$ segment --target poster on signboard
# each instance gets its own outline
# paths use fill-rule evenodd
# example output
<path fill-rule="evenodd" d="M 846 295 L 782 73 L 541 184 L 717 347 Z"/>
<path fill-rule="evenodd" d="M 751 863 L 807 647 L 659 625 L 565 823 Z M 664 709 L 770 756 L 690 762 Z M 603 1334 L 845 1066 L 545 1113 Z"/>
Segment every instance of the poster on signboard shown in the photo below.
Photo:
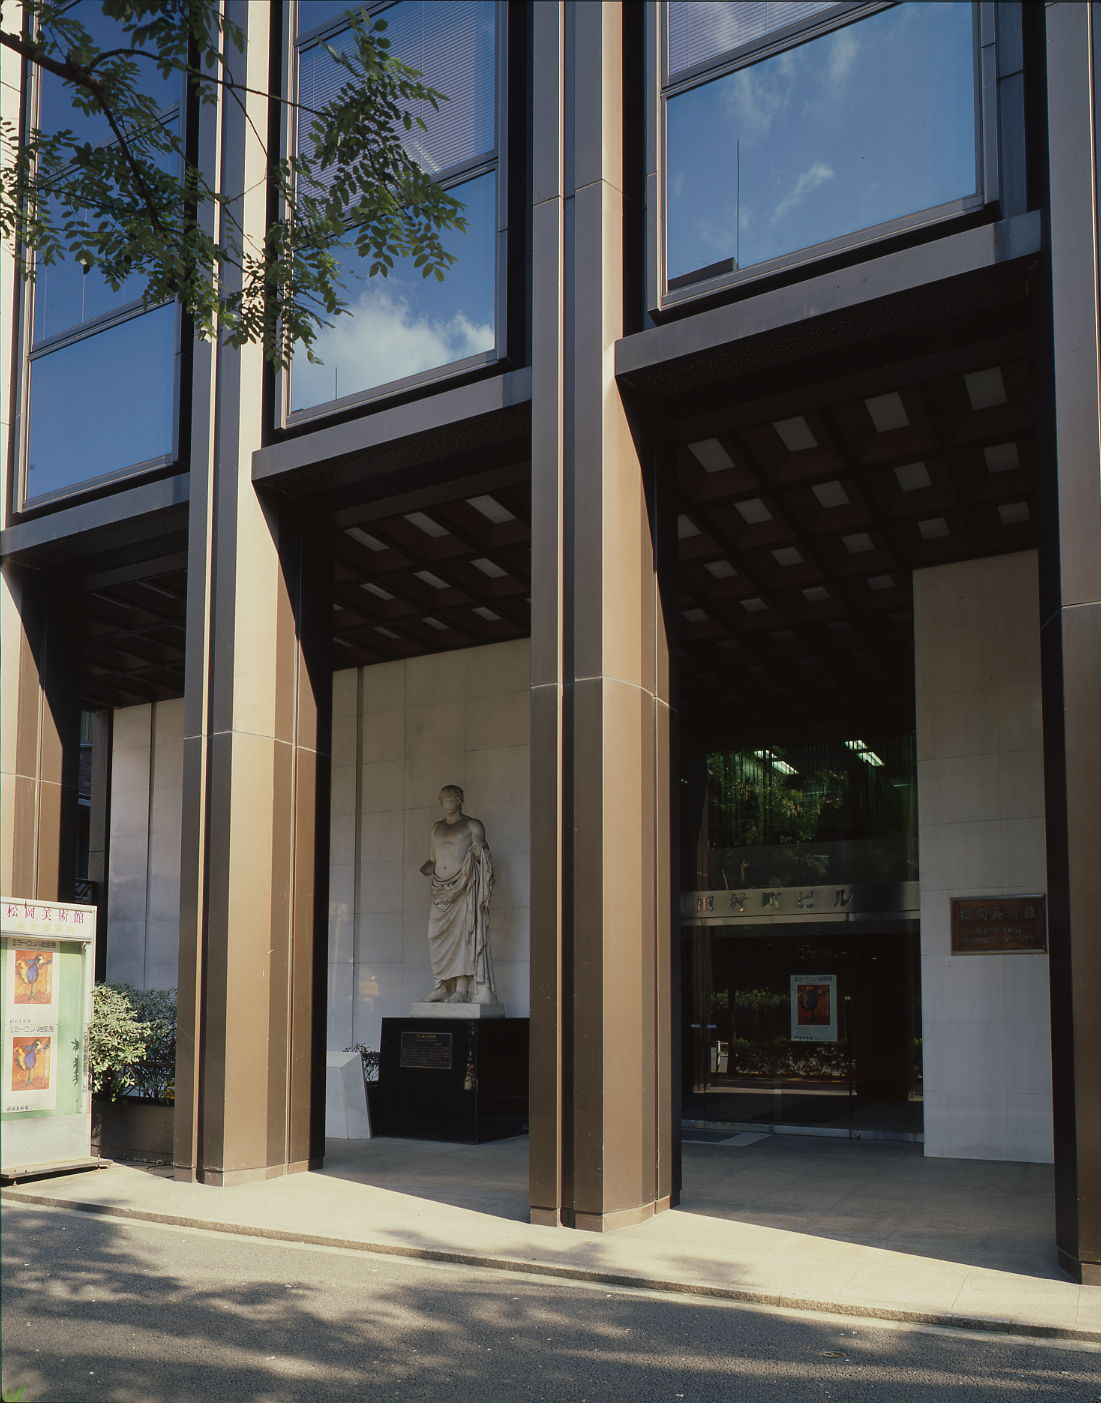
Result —
<path fill-rule="evenodd" d="M 37 1021 L 56 1021 L 58 1014 L 58 978 L 59 942 L 7 939 L 4 954 L 7 967 L 5 974 L 5 986 L 9 992 L 7 1013 L 9 1018 L 20 1019 L 30 1018 Z"/>
<path fill-rule="evenodd" d="M 803 1041 L 837 1042 L 836 974 L 791 975 L 791 1039 Z"/>
<path fill-rule="evenodd" d="M 9 1025 L 5 1039 L 3 1063 L 3 1095 L 0 1103 L 5 1113 L 35 1110 L 52 1110 L 56 1104 L 56 1059 L 57 1027 L 51 1024 L 33 1026 L 27 1021 Z"/>

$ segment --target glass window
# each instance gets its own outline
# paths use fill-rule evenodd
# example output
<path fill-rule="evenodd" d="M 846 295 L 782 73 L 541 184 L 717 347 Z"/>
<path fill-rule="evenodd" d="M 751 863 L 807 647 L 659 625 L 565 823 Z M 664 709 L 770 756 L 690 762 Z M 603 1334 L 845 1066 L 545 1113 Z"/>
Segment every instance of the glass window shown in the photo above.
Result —
<path fill-rule="evenodd" d="M 26 497 L 36 498 L 100 478 L 125 468 L 171 457 L 175 445 L 174 421 L 176 330 L 176 307 L 170 303 L 31 359 Z"/>
<path fill-rule="evenodd" d="M 41 263 L 37 265 L 33 294 L 32 342 L 34 346 L 121 311 L 132 304 L 140 302 L 143 279 L 134 274 L 115 291 L 104 278 L 96 269 L 85 273 L 81 265 L 74 260 L 64 259 L 52 265 Z"/>
<path fill-rule="evenodd" d="M 775 0 L 747 0 L 743 3 L 717 3 L 713 0 L 682 0 L 670 4 L 668 15 L 668 68 L 671 79 L 679 73 L 832 7 L 834 0 L 791 0 L 787 3 L 779 3 Z"/>
<path fill-rule="evenodd" d="M 456 0 L 444 5 L 405 0 L 384 10 L 393 55 L 422 73 L 426 83 L 449 97 L 437 113 L 426 103 L 415 113 L 427 126 L 401 135 L 411 156 L 463 202 L 469 227 L 466 233 L 446 232 L 443 246 L 458 259 L 441 282 L 423 278 L 410 259 L 398 261 L 388 277 L 367 278 L 369 262 L 348 251 L 341 261 L 352 314 L 336 317 L 332 327 L 321 329 L 313 348 L 324 364 L 310 364 L 303 352 L 296 355 L 291 373 L 290 408 L 292 413 L 377 388 L 406 377 L 490 355 L 495 350 L 497 209 L 496 146 L 496 7 L 492 0 Z M 340 50 L 341 34 L 319 42 L 309 40 L 299 51 L 299 101 L 316 110 L 335 96 L 348 75 L 331 60 L 325 42 Z M 313 7 L 299 5 L 299 26 L 315 21 Z M 299 117 L 299 141 L 305 141 L 311 117 Z"/>
<path fill-rule="evenodd" d="M 916 756 L 912 732 L 899 736 L 713 753 L 708 756 L 709 888 L 795 886 L 804 884 L 900 882 L 917 880 Z"/>
<path fill-rule="evenodd" d="M 464 202 L 470 226 L 465 234 L 449 233 L 445 247 L 459 257 L 442 282 L 424 280 L 410 259 L 398 260 L 387 278 L 366 279 L 358 270 L 366 265 L 352 254 L 342 263 L 352 314 L 336 318 L 331 328 L 322 328 L 314 347 L 323 364 L 310 364 L 302 354 L 295 359 L 292 381 L 292 411 L 304 409 L 490 351 L 494 348 L 496 177 L 492 171 L 455 188 L 455 195 Z"/>
<path fill-rule="evenodd" d="M 72 105 L 73 90 L 58 76 L 42 71 L 40 76 L 39 125 L 47 132 L 72 130 L 75 141 L 101 145 L 111 142 L 113 134 L 105 116 L 98 110 L 88 116 Z M 102 0 L 79 0 L 65 12 L 66 18 L 77 19 L 100 50 L 129 47 L 131 42 L 122 33 L 117 20 L 104 14 Z M 182 78 L 177 74 L 164 77 L 151 60 L 136 60 L 138 65 L 137 80 L 139 91 L 155 99 L 160 112 L 179 106 Z"/>
<path fill-rule="evenodd" d="M 922 1135 L 921 980 L 917 896 L 883 885 L 918 881 L 916 743 L 913 731 L 711 752 L 707 757 L 706 841 L 714 917 L 703 927 L 686 926 L 681 943 L 686 1116 L 733 1125 L 812 1127 L 831 1135 L 914 1141 Z M 878 885 L 883 914 L 864 911 L 856 922 L 837 909 L 847 887 Z M 767 904 L 785 888 L 785 902 L 795 896 L 803 911 Z M 722 921 L 726 892 L 738 916 Z"/>
<path fill-rule="evenodd" d="M 666 249 L 669 290 L 712 276 L 744 269 L 893 220 L 975 195 L 977 190 L 975 70 L 972 5 L 967 3 L 899 4 L 666 98 Z M 773 29 L 772 18 L 789 23 L 793 12 L 821 8 L 807 5 L 669 4 L 669 65 L 693 63 L 714 53 L 717 42 L 739 44 Z"/>
<path fill-rule="evenodd" d="M 136 274 L 115 291 L 97 271 L 86 272 L 72 259 L 37 265 L 30 293 L 28 340 L 24 499 L 33 501 L 141 466 L 170 462 L 176 451 L 177 318 L 174 303 L 147 310 L 140 304 L 144 280 Z M 38 124 L 47 131 L 72 130 L 75 142 L 110 142 L 114 136 L 102 115 L 85 116 L 71 105 L 72 94 L 57 77 L 44 72 L 38 86 Z M 182 118 L 180 78 L 164 79 L 151 62 L 138 69 L 143 90 L 158 102 L 158 120 L 176 126 Z M 101 0 L 81 0 L 70 9 L 101 48 L 121 47 L 124 41 L 117 22 L 104 15 Z"/>

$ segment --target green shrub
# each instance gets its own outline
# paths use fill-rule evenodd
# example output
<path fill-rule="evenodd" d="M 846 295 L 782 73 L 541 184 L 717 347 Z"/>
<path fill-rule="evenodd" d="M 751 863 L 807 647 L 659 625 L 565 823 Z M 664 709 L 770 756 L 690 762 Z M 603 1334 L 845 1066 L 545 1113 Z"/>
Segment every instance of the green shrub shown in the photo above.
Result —
<path fill-rule="evenodd" d="M 139 990 L 128 984 L 99 984 L 93 989 L 93 1017 L 89 1032 L 89 1054 L 94 1092 L 116 1102 L 131 1090 L 144 1097 L 169 1102 L 174 1099 L 177 1009 L 175 990 Z"/>

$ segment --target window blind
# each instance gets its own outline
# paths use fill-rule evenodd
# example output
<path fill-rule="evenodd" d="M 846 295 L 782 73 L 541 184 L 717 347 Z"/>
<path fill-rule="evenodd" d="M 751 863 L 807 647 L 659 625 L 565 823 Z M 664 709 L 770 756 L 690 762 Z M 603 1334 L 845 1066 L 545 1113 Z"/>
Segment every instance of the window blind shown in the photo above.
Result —
<path fill-rule="evenodd" d="M 774 31 L 832 7 L 834 0 L 744 0 L 738 3 L 727 0 L 670 0 L 668 7 L 668 65 L 670 78 L 691 67 L 765 36 Z"/>
<path fill-rule="evenodd" d="M 423 0 L 405 0 L 384 12 L 393 56 L 421 72 L 426 84 L 449 97 L 437 113 L 426 101 L 411 105 L 411 115 L 423 119 L 426 130 L 399 131 L 409 153 L 431 175 L 493 154 L 495 145 L 495 12 L 494 0 L 454 0 L 447 4 L 427 3 Z M 349 75 L 333 61 L 323 44 L 313 44 L 300 54 L 300 102 L 316 111 L 336 97 Z M 307 113 L 300 114 L 300 145 L 307 150 L 308 134 L 313 118 Z M 328 41 L 338 52 L 347 41 L 347 31 Z"/>

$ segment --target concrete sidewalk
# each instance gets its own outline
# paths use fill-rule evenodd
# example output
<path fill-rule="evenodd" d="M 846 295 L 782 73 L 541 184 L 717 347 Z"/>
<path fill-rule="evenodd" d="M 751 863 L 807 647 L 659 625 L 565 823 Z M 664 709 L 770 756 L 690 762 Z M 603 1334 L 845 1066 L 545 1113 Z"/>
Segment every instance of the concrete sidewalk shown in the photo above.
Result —
<path fill-rule="evenodd" d="M 3 1199 L 284 1240 L 812 1310 L 1101 1342 L 1101 1288 L 1075 1286 L 1055 1266 L 1051 1166 L 923 1159 L 918 1146 L 739 1135 L 734 1143 L 685 1144 L 682 1207 L 606 1236 L 530 1225 L 527 1221 L 527 1140 L 519 1139 L 475 1147 L 394 1140 L 329 1141 L 325 1170 L 248 1186 L 220 1188 L 175 1183 L 169 1169 L 125 1164 L 5 1187 Z"/>

